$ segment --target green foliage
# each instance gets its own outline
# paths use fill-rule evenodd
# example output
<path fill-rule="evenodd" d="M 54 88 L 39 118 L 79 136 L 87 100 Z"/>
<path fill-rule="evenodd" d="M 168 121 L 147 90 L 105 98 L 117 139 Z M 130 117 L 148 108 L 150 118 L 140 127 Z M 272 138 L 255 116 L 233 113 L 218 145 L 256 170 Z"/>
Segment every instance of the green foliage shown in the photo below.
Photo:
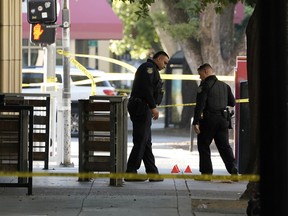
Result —
<path fill-rule="evenodd" d="M 138 5 L 138 9 L 136 10 L 135 11 L 136 16 L 137 14 L 138 19 L 143 18 L 145 18 L 149 16 L 149 7 L 153 2 L 154 4 L 155 0 L 117 0 L 120 1 L 121 1 L 125 3 L 136 4 Z M 112 0 L 112 2 L 116 2 L 118 1 L 116 0 Z"/>
<path fill-rule="evenodd" d="M 183 10 L 185 17 L 182 21 L 172 25 L 168 18 L 172 15 L 169 15 L 164 11 L 149 15 L 149 7 L 155 0 L 114 0 L 112 2 L 113 8 L 123 22 L 124 30 L 124 38 L 120 41 L 116 41 L 112 42 L 111 51 L 119 55 L 129 52 L 133 58 L 145 58 L 153 49 L 156 50 L 161 48 L 160 41 L 155 30 L 155 27 L 163 28 L 167 32 L 177 41 L 181 41 L 192 37 L 197 40 L 199 37 L 199 15 L 209 3 L 214 3 L 216 12 L 221 13 L 226 6 L 230 3 L 237 3 L 239 0 L 179 0 L 177 4 L 173 5 L 173 8 Z M 240 32 L 245 28 L 249 18 L 253 12 L 253 8 L 249 7 L 246 7 L 245 12 L 245 20 L 239 25 L 235 25 L 235 40 L 238 40 L 240 36 Z M 245 4 L 248 5 L 254 6 L 257 0 L 245 0 Z"/>
<path fill-rule="evenodd" d="M 138 58 L 142 59 L 147 57 L 153 49 L 157 50 L 161 48 L 160 41 L 155 29 L 152 19 L 148 16 L 143 19 L 139 19 L 139 14 L 136 13 L 138 9 L 142 7 L 138 1 L 129 0 L 131 1 L 124 3 L 121 1 L 117 1 L 113 0 L 112 5 L 113 9 L 122 21 L 124 30 L 123 39 L 119 41 L 113 41 L 110 47 L 111 51 L 118 55 L 121 55 L 128 52 L 131 54 L 132 58 Z M 148 2 L 153 2 L 151 1 L 145 1 Z"/>
<path fill-rule="evenodd" d="M 181 9 L 185 11 L 186 13 L 190 15 L 189 18 L 196 18 L 195 17 L 195 13 L 197 18 L 200 10 L 201 12 L 201 1 L 197 0 L 182 0 L 173 6 L 175 6 L 175 9 Z M 192 17 L 191 16 L 192 14 Z"/>
<path fill-rule="evenodd" d="M 245 0 L 245 5 L 251 6 L 253 9 L 255 7 L 257 0 Z"/>
<path fill-rule="evenodd" d="M 194 17 L 190 14 L 191 15 L 187 21 L 188 22 L 183 22 L 175 24 L 171 24 L 169 20 L 169 17 L 166 12 L 162 11 L 164 12 L 158 13 L 154 13 L 150 15 L 153 19 L 156 28 L 157 27 L 161 28 L 165 31 L 168 32 L 171 37 L 178 41 L 181 41 L 186 39 L 192 36 L 192 35 L 196 38 L 199 36 L 198 31 L 198 17 Z"/>
<path fill-rule="evenodd" d="M 199 35 L 199 16 L 201 9 L 201 5 L 202 1 L 196 0 L 181 0 L 176 4 L 174 5 L 175 9 L 183 11 L 184 18 L 181 23 L 179 22 L 172 25 L 171 23 L 167 23 L 165 28 L 164 27 L 175 40 L 180 41 L 193 37 L 193 38 L 198 39 Z M 166 18 L 169 19 L 169 17 Z"/>

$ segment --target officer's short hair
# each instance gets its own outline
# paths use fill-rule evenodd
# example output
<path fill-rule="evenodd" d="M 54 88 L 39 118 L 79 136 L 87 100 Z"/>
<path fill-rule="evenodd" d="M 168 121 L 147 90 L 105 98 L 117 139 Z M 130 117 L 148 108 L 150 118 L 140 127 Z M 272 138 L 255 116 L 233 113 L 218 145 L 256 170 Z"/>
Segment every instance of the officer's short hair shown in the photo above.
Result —
<path fill-rule="evenodd" d="M 205 69 L 213 69 L 211 65 L 207 63 L 203 63 L 205 64 L 200 65 L 197 70 L 198 71 Z"/>
<path fill-rule="evenodd" d="M 153 59 L 157 59 L 159 56 L 163 55 L 169 58 L 168 54 L 166 52 L 162 51 L 158 51 L 158 52 L 154 54 Z"/>

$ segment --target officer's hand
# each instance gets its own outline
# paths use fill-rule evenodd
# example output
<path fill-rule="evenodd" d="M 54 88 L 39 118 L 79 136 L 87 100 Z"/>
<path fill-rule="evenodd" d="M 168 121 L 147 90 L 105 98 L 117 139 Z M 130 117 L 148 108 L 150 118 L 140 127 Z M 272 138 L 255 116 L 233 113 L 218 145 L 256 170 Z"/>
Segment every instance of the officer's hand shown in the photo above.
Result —
<path fill-rule="evenodd" d="M 195 133 L 198 134 L 200 134 L 200 129 L 198 124 L 194 125 L 193 125 Z"/>
<path fill-rule="evenodd" d="M 152 110 L 151 108 L 152 116 L 153 120 L 157 120 L 159 117 L 159 110 L 158 112 L 157 108 L 153 108 Z"/>

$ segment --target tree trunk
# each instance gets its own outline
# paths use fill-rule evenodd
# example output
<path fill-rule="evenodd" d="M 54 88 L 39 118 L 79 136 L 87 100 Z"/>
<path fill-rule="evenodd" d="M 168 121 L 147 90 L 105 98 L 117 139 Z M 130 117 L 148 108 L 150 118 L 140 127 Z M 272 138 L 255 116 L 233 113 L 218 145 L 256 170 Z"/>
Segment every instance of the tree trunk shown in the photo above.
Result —
<path fill-rule="evenodd" d="M 215 5 L 210 3 L 200 16 L 199 25 L 199 36 L 194 35 L 187 39 L 179 42 L 187 62 L 193 74 L 197 74 L 197 67 L 205 62 L 210 63 L 214 69 L 215 73 L 219 75 L 227 75 L 233 73 L 235 64 L 236 57 L 243 48 L 238 45 L 244 42 L 245 35 L 238 41 L 234 41 L 234 25 L 233 20 L 235 4 L 230 4 L 224 9 L 222 14 L 217 14 L 215 11 Z M 164 7 L 169 17 L 171 24 L 174 25 L 178 23 L 187 23 L 189 18 L 186 12 L 180 8 L 175 8 L 175 4 L 179 3 L 179 0 L 170 0 L 163 3 L 165 3 Z"/>
<path fill-rule="evenodd" d="M 160 27 L 156 27 L 156 31 L 158 35 L 161 39 L 160 41 L 163 48 L 168 54 L 170 56 L 171 56 L 175 53 L 180 50 L 180 46 L 178 42 L 173 39 L 168 33 L 161 28 Z M 164 4 L 163 0 L 159 0 L 157 1 L 156 1 L 151 5 L 150 10 L 152 14 L 155 13 L 160 13 L 158 12 L 164 10 Z"/>

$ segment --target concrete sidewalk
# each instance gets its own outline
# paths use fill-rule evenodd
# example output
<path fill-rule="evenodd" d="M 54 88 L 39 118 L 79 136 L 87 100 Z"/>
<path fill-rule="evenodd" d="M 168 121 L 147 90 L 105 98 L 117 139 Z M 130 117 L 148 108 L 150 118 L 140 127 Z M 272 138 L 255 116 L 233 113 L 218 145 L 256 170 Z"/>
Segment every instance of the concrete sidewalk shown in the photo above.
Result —
<path fill-rule="evenodd" d="M 73 216 L 88 216 L 92 215 L 109 216 L 163 216 L 184 216 L 188 215 L 201 216 L 220 216 L 245 215 L 248 200 L 239 201 L 239 197 L 246 189 L 247 182 L 215 181 L 198 181 L 191 179 L 165 179 L 164 182 L 124 182 L 122 187 L 109 186 L 109 179 L 105 178 L 93 179 L 89 182 L 79 182 L 76 177 L 33 177 L 33 195 L 27 196 L 27 188 L 6 188 L 0 187 L 0 203 L 1 215 L 30 216 L 50 215 Z M 197 150 L 190 152 L 188 146 L 190 142 L 189 132 L 177 129 L 155 129 L 153 132 L 153 150 L 158 168 L 161 174 L 170 174 L 174 164 L 179 167 L 180 173 L 174 175 L 180 175 L 188 165 L 195 175 L 200 174 L 198 170 L 198 161 L 199 159 Z M 38 163 L 34 163 L 34 172 L 78 173 L 78 139 L 72 138 L 72 161 L 76 166 L 71 168 L 66 168 L 51 164 L 48 170 L 42 170 L 42 165 Z M 214 174 L 219 175 L 227 175 L 224 165 L 217 151 L 212 150 L 212 157 Z M 129 130 L 128 151 L 128 156 L 132 146 L 131 135 Z M 144 167 L 142 166 L 139 172 L 144 173 Z M 18 180 L 14 177 L 10 182 Z"/>
<path fill-rule="evenodd" d="M 27 188 L 0 188 L 0 201 L 1 215 L 57 215 L 65 216 L 76 215 L 87 216 L 91 215 L 116 216 L 133 216 L 131 215 L 145 216 L 149 215 L 154 216 L 163 215 L 167 216 L 206 215 L 245 215 L 247 201 L 238 201 L 239 197 L 246 187 L 247 182 L 230 182 L 210 181 L 212 182 L 180 179 L 165 179 L 164 182 L 124 182 L 122 187 L 109 186 L 109 179 L 93 179 L 89 182 L 78 182 L 78 179 L 73 177 L 33 177 L 33 195 L 29 196 L 25 195 L 27 192 Z M 77 172 L 77 168 L 58 168 L 47 172 Z"/>

